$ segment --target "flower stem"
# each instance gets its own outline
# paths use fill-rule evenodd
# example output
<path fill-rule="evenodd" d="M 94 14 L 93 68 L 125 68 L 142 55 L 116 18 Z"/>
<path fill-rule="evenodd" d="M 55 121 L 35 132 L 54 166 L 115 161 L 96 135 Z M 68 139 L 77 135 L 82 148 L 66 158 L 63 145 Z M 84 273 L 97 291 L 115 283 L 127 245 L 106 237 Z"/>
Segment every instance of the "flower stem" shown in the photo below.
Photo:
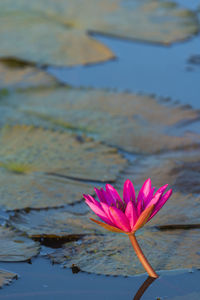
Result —
<path fill-rule="evenodd" d="M 159 277 L 153 269 L 147 260 L 142 251 L 138 243 L 134 234 L 129 234 L 129 238 L 136 253 L 139 259 L 145 270 L 146 270 L 150 277 L 157 278 Z"/>

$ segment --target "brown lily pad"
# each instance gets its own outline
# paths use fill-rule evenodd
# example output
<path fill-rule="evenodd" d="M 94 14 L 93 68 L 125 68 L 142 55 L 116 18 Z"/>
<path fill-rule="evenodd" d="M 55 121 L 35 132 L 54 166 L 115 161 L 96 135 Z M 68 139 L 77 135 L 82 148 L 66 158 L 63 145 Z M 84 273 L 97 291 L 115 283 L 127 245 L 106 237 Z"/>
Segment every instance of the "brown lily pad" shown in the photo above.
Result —
<path fill-rule="evenodd" d="M 10 262 L 25 261 L 30 260 L 30 259 L 38 254 L 40 248 L 38 243 L 30 239 L 22 234 L 15 231 L 9 228 L 0 226 L 0 231 L 1 246 L 0 251 L 0 261 Z"/>
<path fill-rule="evenodd" d="M 88 32 L 98 32 L 123 38 L 136 39 L 154 43 L 169 44 L 175 41 L 186 39 L 198 31 L 198 23 L 195 13 L 188 10 L 181 9 L 172 2 L 163 3 L 162 1 L 152 0 L 138 1 L 140 0 L 128 1 L 97 0 L 91 1 L 87 0 L 83 2 L 79 0 L 70 1 L 58 0 L 56 3 L 52 0 L 38 1 L 40 0 L 24 1 L 5 0 L 0 3 L 1 18 L 0 25 L 0 40 L 1 38 L 0 53 L 0 57 L 15 57 L 29 61 L 34 61 L 44 65 L 51 64 L 60 66 L 65 65 L 83 64 L 103 61 L 113 57 L 112 52 L 105 46 L 88 36 Z"/>
<path fill-rule="evenodd" d="M 82 239 L 82 244 L 80 241 L 65 244 L 62 249 L 59 249 L 49 256 L 53 263 L 60 263 L 69 268 L 73 264 L 77 265 L 82 270 L 88 272 L 112 275 L 134 275 L 146 272 L 145 271 L 137 258 L 133 250 L 130 242 L 128 236 L 122 234 L 110 235 L 109 234 L 104 236 L 87 236 Z M 195 267 L 196 268 L 200 267 L 199 252 L 199 241 L 200 231 L 198 230 L 183 231 L 179 230 L 175 231 L 163 232 L 143 230 L 138 237 L 139 243 L 149 261 L 156 271 L 163 270 L 171 270 L 189 268 Z"/>
<path fill-rule="evenodd" d="M 0 272 L 0 288 L 1 288 L 5 285 L 9 285 L 13 280 L 18 278 L 18 275 L 14 273 L 4 270 L 1 269 Z"/>
<path fill-rule="evenodd" d="M 34 238 L 69 238 L 69 239 L 74 236 L 80 237 L 89 234 L 106 232 L 96 225 L 88 219 L 94 215 L 89 212 L 85 203 L 81 207 L 82 211 L 78 213 L 66 211 L 66 209 L 53 209 L 36 211 L 24 212 L 16 212 L 15 215 L 10 218 L 9 223 L 14 227 L 21 231 L 26 233 L 29 237 Z"/>
<path fill-rule="evenodd" d="M 99 90 L 73 89 L 57 88 L 20 93 L 6 98 L 8 103 L 14 105 L 20 105 L 20 110 L 47 122 L 47 123 L 57 125 L 65 129 L 75 129 L 85 132 L 106 143 L 120 148 L 127 151 L 142 153 L 152 153 L 194 146 L 200 143 L 200 135 L 188 131 L 190 123 L 199 121 L 199 112 L 197 111 L 179 106 L 168 105 L 151 97 L 125 93 L 117 94 Z"/>
<path fill-rule="evenodd" d="M 57 82 L 54 78 L 43 71 L 36 68 L 37 67 L 27 65 L 13 60 L 1 60 L 0 63 L 0 89 L 15 88 L 26 88 L 42 86 L 53 86 L 57 84 Z"/>

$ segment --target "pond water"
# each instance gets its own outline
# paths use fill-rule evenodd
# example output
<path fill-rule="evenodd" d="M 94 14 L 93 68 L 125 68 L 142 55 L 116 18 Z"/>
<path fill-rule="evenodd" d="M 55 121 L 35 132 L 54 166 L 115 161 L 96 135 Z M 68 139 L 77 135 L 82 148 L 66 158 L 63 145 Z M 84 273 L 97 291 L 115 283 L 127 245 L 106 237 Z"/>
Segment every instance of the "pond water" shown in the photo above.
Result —
<path fill-rule="evenodd" d="M 32 264 L 24 263 L 0 263 L 1 268 L 10 269 L 15 272 L 20 274 L 20 278 L 9 287 L 2 290 L 0 295 L 0 299 L 16 299 L 23 300 L 27 299 L 50 300 L 58 299 L 62 300 L 71 299 L 73 300 L 84 299 L 90 300 L 95 299 L 97 300 L 104 299 L 108 300 L 113 299 L 118 300 L 127 299 L 140 300 L 138 299 L 149 300 L 161 300 L 168 299 L 173 300 L 186 299 L 199 300 L 200 294 L 200 287 L 198 283 L 200 279 L 200 271 L 188 271 L 160 272 L 160 277 L 154 281 L 149 280 L 147 276 L 143 275 L 126 278 L 121 276 L 113 277 L 83 273 L 81 272 L 74 274 L 68 269 L 62 269 L 57 265 L 51 265 L 48 260 L 40 259 L 33 260 Z"/>
<path fill-rule="evenodd" d="M 115 53 L 116 59 L 102 64 L 86 66 L 84 67 L 80 66 L 71 68 L 59 68 L 49 67 L 47 70 L 62 82 L 70 84 L 77 87 L 81 86 L 88 87 L 115 89 L 117 91 L 129 91 L 137 93 L 155 94 L 157 96 L 168 97 L 173 101 L 178 101 L 184 104 L 189 104 L 196 108 L 200 108 L 200 64 L 191 63 L 191 57 L 200 57 L 200 36 L 198 35 L 185 42 L 178 43 L 167 47 L 123 40 L 95 35 L 94 37 L 105 44 Z"/>

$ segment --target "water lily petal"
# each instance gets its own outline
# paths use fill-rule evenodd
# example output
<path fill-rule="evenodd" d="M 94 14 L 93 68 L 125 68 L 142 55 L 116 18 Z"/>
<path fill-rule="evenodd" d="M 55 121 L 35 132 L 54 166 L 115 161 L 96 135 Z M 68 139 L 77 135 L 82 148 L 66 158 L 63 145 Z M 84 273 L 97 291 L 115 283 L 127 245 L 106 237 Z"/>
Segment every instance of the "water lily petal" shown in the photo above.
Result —
<path fill-rule="evenodd" d="M 113 201 L 113 203 L 117 203 L 117 201 L 121 202 L 123 205 L 123 202 L 119 194 L 115 188 L 111 185 L 110 184 L 106 184 L 106 190 L 107 194 L 108 194 L 112 197 Z"/>
<path fill-rule="evenodd" d="M 145 209 L 154 196 L 153 193 L 154 195 L 155 187 L 153 187 L 150 192 L 148 196 L 144 201 L 144 209 Z"/>
<path fill-rule="evenodd" d="M 131 230 L 129 223 L 129 221 L 125 215 L 122 211 L 115 207 L 109 207 L 110 217 L 111 215 L 112 220 L 115 225 L 116 226 L 122 230 L 126 232 L 130 232 Z"/>
<path fill-rule="evenodd" d="M 104 191 L 103 188 L 101 190 L 102 194 L 105 199 L 107 204 L 111 206 L 111 205 L 115 205 L 116 204 L 112 197 L 109 193 L 106 192 L 108 191 Z"/>
<path fill-rule="evenodd" d="M 137 212 L 132 201 L 129 201 L 126 207 L 125 214 L 127 218 L 129 221 L 129 222 L 131 229 L 132 230 L 134 226 L 137 221 L 138 217 L 137 216 Z"/>
<path fill-rule="evenodd" d="M 145 200 L 147 200 L 149 195 L 151 192 L 151 180 L 149 177 L 144 183 L 142 187 L 139 192 L 137 199 L 137 208 L 138 216 L 143 211 L 144 207 Z"/>
<path fill-rule="evenodd" d="M 91 203 L 96 203 L 96 200 L 90 195 L 83 194 L 83 197 L 87 200 L 93 202 Z"/>
<path fill-rule="evenodd" d="M 146 199 L 151 191 L 151 180 L 149 177 L 144 183 L 142 187 L 139 192 L 138 196 L 138 200 L 139 202 L 141 198 Z"/>
<path fill-rule="evenodd" d="M 104 223 L 99 221 L 92 218 L 89 219 L 91 220 L 102 227 L 112 232 L 123 233 L 123 231 L 118 228 L 115 227 Z"/>
<path fill-rule="evenodd" d="M 156 193 L 164 193 L 164 192 L 168 186 L 168 184 L 167 184 L 163 186 L 162 186 L 158 189 Z"/>
<path fill-rule="evenodd" d="M 162 195 L 162 191 L 161 193 L 156 193 L 149 203 L 146 207 L 145 209 L 152 205 L 154 205 L 155 206 L 159 201 Z"/>
<path fill-rule="evenodd" d="M 150 216 L 154 208 L 154 205 L 152 205 L 150 206 L 143 211 L 137 221 L 133 229 L 135 231 L 139 229 L 144 226 L 149 219 Z"/>
<path fill-rule="evenodd" d="M 143 209 L 143 199 L 141 199 L 137 204 L 137 212 L 138 216 L 142 213 Z"/>
<path fill-rule="evenodd" d="M 129 203 L 127 202 L 132 201 L 134 205 L 136 204 L 135 199 L 135 192 L 133 184 L 129 179 L 127 179 L 124 184 L 123 193 L 123 198 L 126 203 Z"/>
<path fill-rule="evenodd" d="M 87 204 L 95 214 L 99 217 L 105 222 L 111 225 L 112 225 L 111 221 L 110 220 L 105 213 L 98 202 L 96 200 L 96 203 L 94 203 L 88 200 L 85 201 Z"/>
<path fill-rule="evenodd" d="M 144 207 L 147 208 L 151 202 L 151 204 L 156 204 L 157 201 L 155 200 L 157 199 L 159 200 L 163 194 L 166 189 L 168 185 L 168 184 L 165 185 L 159 188 L 156 192 L 154 196 L 153 197 L 152 190 L 154 194 L 154 192 L 155 188 L 152 189 L 148 197 L 148 199 L 149 200 L 145 201 L 145 203 Z M 154 199 L 154 200 L 152 203 L 151 201 Z M 157 196 L 159 195 L 160 197 Z"/>
<path fill-rule="evenodd" d="M 97 196 L 101 203 L 102 202 L 107 203 L 106 199 L 105 199 L 104 195 L 101 190 L 100 190 L 96 188 L 94 188 L 95 192 L 96 192 Z"/>
<path fill-rule="evenodd" d="M 170 189 L 170 190 L 166 192 L 164 196 L 162 196 L 158 203 L 156 205 L 151 216 L 150 217 L 148 221 L 156 215 L 159 210 L 160 210 L 170 197 L 172 194 L 172 189 Z"/>
<path fill-rule="evenodd" d="M 101 205 L 101 206 L 109 220 L 110 220 L 110 225 L 116 226 L 114 225 L 116 224 L 114 224 L 110 215 L 109 207 L 111 207 L 107 204 L 102 202 Z"/>

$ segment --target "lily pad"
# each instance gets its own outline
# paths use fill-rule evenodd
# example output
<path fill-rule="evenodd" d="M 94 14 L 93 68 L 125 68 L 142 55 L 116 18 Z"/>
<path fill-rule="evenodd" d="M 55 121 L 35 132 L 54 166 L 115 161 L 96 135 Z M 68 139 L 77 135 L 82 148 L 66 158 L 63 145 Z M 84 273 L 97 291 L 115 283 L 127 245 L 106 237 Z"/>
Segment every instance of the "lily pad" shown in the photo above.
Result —
<path fill-rule="evenodd" d="M 123 38 L 136 39 L 155 43 L 168 44 L 185 39 L 192 35 L 198 31 L 198 23 L 195 13 L 182 9 L 175 5 L 170 5 L 157 0 L 134 1 L 110 0 L 96 0 L 92 1 L 68 0 L 59 0 L 55 2 L 52 0 L 38 1 L 40 0 L 25 1 L 3 0 L 0 4 L 1 17 L 0 24 L 0 37 L 1 41 L 0 50 L 0 57 L 8 56 L 36 62 L 44 65 L 51 64 L 60 66 L 65 65 L 83 64 L 103 61 L 113 57 L 112 52 L 105 46 L 88 36 L 88 32 L 98 32 Z"/>
<path fill-rule="evenodd" d="M 154 155 L 144 157 L 136 159 L 133 163 L 129 163 L 128 167 L 124 170 L 120 177 L 118 181 L 118 188 L 122 188 L 124 181 L 127 177 L 139 188 L 144 181 L 149 177 L 151 177 L 153 185 L 157 188 L 167 183 L 169 184 L 170 188 L 172 188 L 174 192 L 178 192 L 182 194 L 200 194 L 200 173 L 199 169 L 200 153 L 198 146 L 195 150 L 187 150 Z"/>
<path fill-rule="evenodd" d="M 115 146 L 127 151 L 142 153 L 153 153 L 192 146 L 200 143 L 200 135 L 188 131 L 190 128 L 190 123 L 199 122 L 199 118 L 200 112 L 187 108 L 179 106 L 168 105 L 164 102 L 158 101 L 153 97 L 137 95 L 125 93 L 111 93 L 107 91 L 82 89 L 75 89 L 57 88 L 55 89 L 45 89 L 34 91 L 19 93 L 6 98 L 7 103 L 13 105 L 19 105 L 20 110 L 47 122 L 65 129 L 75 128 L 93 136 L 93 137 L 110 145 Z"/>
<path fill-rule="evenodd" d="M 57 85 L 57 81 L 54 78 L 43 71 L 36 68 L 37 67 L 27 65 L 13 60 L 3 60 L 5 61 L 0 61 L 0 89 L 4 89 L 4 91 L 8 88 L 26 88 L 42 86 L 50 86 Z M 1 91 L 0 94 L 1 96 Z"/>
<path fill-rule="evenodd" d="M 16 58 L 36 63 L 42 65 L 54 65 L 61 66 L 66 65 L 85 64 L 104 61 L 113 58 L 114 56 L 110 50 L 105 46 L 87 35 L 83 30 L 69 27 L 61 22 L 53 18 L 48 18 L 48 16 L 42 16 L 42 12 L 34 13 L 36 12 L 29 13 L 18 11 L 6 14 L 7 2 L 6 7 L 0 11 L 5 16 L 1 15 L 0 22 L 0 37 L 4 45 L 0 46 L 0 57 L 7 57 Z M 47 3 L 47 8 L 49 4 Z"/>
<path fill-rule="evenodd" d="M 80 138 L 67 132 L 63 133 L 57 131 L 53 132 L 42 128 L 37 128 L 29 126 L 19 126 L 21 125 L 12 127 L 8 126 L 3 128 L 0 133 L 0 166 L 5 169 L 14 173 L 19 173 L 23 174 L 39 172 L 46 173 L 57 174 L 78 180 L 79 179 L 97 181 L 114 181 L 117 175 L 123 168 L 126 162 L 117 152 L 117 150 L 102 144 L 95 142 L 88 138 Z"/>
<path fill-rule="evenodd" d="M 61 206 L 65 204 L 71 204 L 81 200 L 83 193 L 92 193 L 92 183 L 88 183 L 87 180 L 96 181 L 114 181 L 126 162 L 117 152 L 116 149 L 94 142 L 87 138 L 78 138 L 75 134 L 56 132 L 28 126 L 20 126 L 8 127 L 3 127 L 0 133 L 0 176 L 1 180 L 0 197 L 0 204 L 7 209 L 38 208 Z"/>
<path fill-rule="evenodd" d="M 0 261 L 10 262 L 25 261 L 30 260 L 30 259 L 38 254 L 40 248 L 38 243 L 30 239 L 22 234 L 15 231 L 9 228 L 0 226 L 0 231 L 1 246 L 0 251 Z"/>
<path fill-rule="evenodd" d="M 32 238 L 69 238 L 72 236 L 82 236 L 88 234 L 101 233 L 106 231 L 95 225 L 88 219 L 94 215 L 89 212 L 87 207 L 84 203 L 82 207 L 82 212 L 76 213 L 69 212 L 64 209 L 53 209 L 36 211 L 24 212 L 16 212 L 15 215 L 10 218 L 9 223 L 14 227 L 23 232 L 24 232 Z"/>
<path fill-rule="evenodd" d="M 171 197 L 164 206 L 155 217 L 151 219 L 151 220 L 148 224 L 149 226 L 156 225 L 157 225 L 162 228 L 166 227 L 167 228 L 176 228 L 176 225 L 183 225 L 183 228 L 187 228 L 187 224 L 190 229 L 190 225 L 194 225 L 196 224 L 200 229 L 200 217 L 199 213 L 200 209 L 200 197 L 195 196 L 191 194 L 184 195 L 180 193 L 173 193 Z M 173 225 L 169 227 L 167 225 Z"/>
<path fill-rule="evenodd" d="M 78 242 L 66 243 L 62 248 L 49 255 L 53 263 L 61 263 L 66 267 L 70 267 L 73 264 L 77 265 L 82 270 L 88 272 L 112 275 L 132 275 L 144 273 L 144 269 L 138 260 L 133 250 L 130 242 L 127 236 L 121 234 L 100 236 L 87 236 L 82 239 L 82 243 Z M 145 230 L 139 234 L 138 240 L 140 245 L 148 259 L 156 270 L 170 270 L 196 267 L 200 267 L 199 252 L 199 237 L 200 231 L 198 230 L 183 231 L 179 230 L 175 231 L 155 232 Z"/>
<path fill-rule="evenodd" d="M 37 209 L 41 208 L 56 207 L 62 206 L 66 204 L 73 204 L 80 201 L 83 193 L 93 193 L 92 184 L 70 180 L 53 176 L 39 175 L 13 174 L 7 171 L 2 171 L 0 174 L 1 182 L 2 184 L 0 190 L 0 204 L 4 209 L 9 210 L 15 210 L 27 208 L 33 208 Z"/>
<path fill-rule="evenodd" d="M 5 285 L 9 285 L 13 280 L 18 278 L 18 275 L 14 273 L 4 270 L 0 270 L 0 288 L 1 288 Z"/>

